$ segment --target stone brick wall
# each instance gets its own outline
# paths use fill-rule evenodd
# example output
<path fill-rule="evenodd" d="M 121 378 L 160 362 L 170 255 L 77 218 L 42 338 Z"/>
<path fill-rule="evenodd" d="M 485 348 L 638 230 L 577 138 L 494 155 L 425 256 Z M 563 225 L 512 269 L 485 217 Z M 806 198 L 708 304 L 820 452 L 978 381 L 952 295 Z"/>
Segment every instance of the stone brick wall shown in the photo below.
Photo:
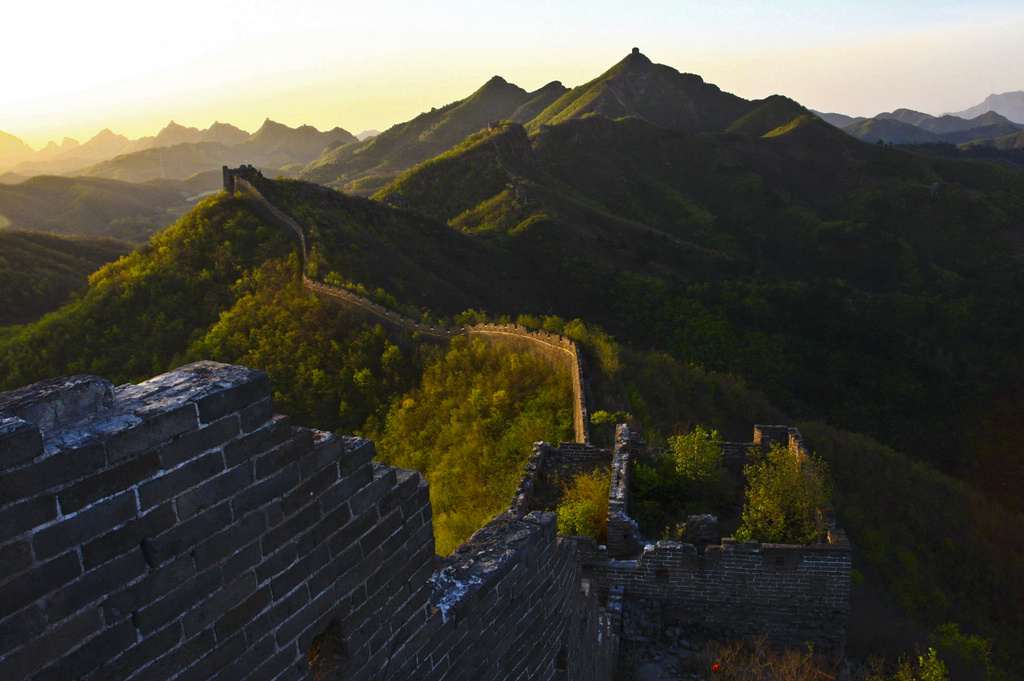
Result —
<path fill-rule="evenodd" d="M 556 537 L 553 514 L 508 512 L 498 516 L 440 566 L 434 552 L 428 491 L 421 475 L 373 462 L 373 443 L 290 426 L 288 417 L 274 415 L 265 373 L 203 361 L 135 385 L 116 387 L 97 377 L 61 378 L 0 395 L 0 679 L 239 679 L 364 678 L 607 679 L 614 665 L 616 638 L 592 588 L 584 581 L 574 543 Z"/>
<path fill-rule="evenodd" d="M 385 669 L 387 679 L 611 679 L 617 651 L 610 621 L 598 604 L 597 595 L 581 577 L 580 564 L 572 542 L 556 537 L 554 514 L 536 512 L 525 515 L 507 512 L 496 517 L 444 561 L 429 583 L 433 588 L 423 607 L 417 602 L 410 618 L 399 611 L 389 620 L 385 616 L 375 634 L 380 638 L 377 656 L 357 659 L 343 654 L 324 660 L 324 669 L 316 668 L 318 678 L 341 679 L 377 679 Z"/>
<path fill-rule="evenodd" d="M 566 368 L 571 376 L 573 395 L 574 433 L 577 442 L 589 443 L 589 415 L 585 395 L 585 385 L 582 356 L 575 341 L 564 336 L 543 331 L 533 331 L 516 324 L 482 324 L 452 327 L 418 321 L 388 309 L 371 300 L 347 290 L 311 279 L 305 274 L 308 252 L 303 229 L 295 220 L 271 202 L 248 180 L 254 177 L 248 166 L 237 169 L 223 168 L 225 190 L 232 192 L 243 192 L 255 199 L 269 219 L 281 227 L 299 244 L 303 258 L 303 283 L 307 289 L 319 295 L 369 314 L 375 319 L 390 327 L 436 339 L 448 339 L 452 337 L 466 335 L 477 337 L 489 343 L 498 343 L 543 359 L 557 368 Z"/>
<path fill-rule="evenodd" d="M 766 635 L 772 642 L 800 646 L 810 641 L 821 651 L 841 652 L 845 645 L 845 624 L 849 615 L 849 578 L 852 554 L 844 535 L 836 533 L 828 543 L 803 546 L 739 542 L 729 537 L 699 553 L 695 545 L 661 541 L 646 545 L 637 560 L 615 560 L 590 553 L 586 571 L 602 593 L 614 585 L 623 589 L 627 600 L 643 600 L 658 611 L 658 619 L 678 625 L 696 627 L 721 638 L 755 638 Z"/>
<path fill-rule="evenodd" d="M 772 642 L 801 646 L 810 641 L 821 651 L 843 652 L 845 644 L 845 625 L 848 618 L 852 551 L 843 531 L 836 529 L 830 508 L 821 510 L 824 533 L 821 543 L 810 545 L 740 543 L 730 537 L 704 547 L 682 542 L 644 541 L 626 510 L 628 504 L 630 457 L 643 443 L 624 426 L 617 427 L 609 510 L 609 538 L 607 547 L 600 547 L 590 540 L 576 539 L 586 575 L 591 578 L 602 595 L 615 592 L 628 602 L 657 610 L 652 620 L 699 628 L 712 635 L 727 638 L 768 637 Z M 796 427 L 757 425 L 753 444 L 735 444 L 733 453 L 783 443 L 795 454 L 803 454 L 803 438 Z"/>
<path fill-rule="evenodd" d="M 636 523 L 628 514 L 631 454 L 634 447 L 639 446 L 639 441 L 623 423 L 616 427 L 615 441 L 612 457 L 612 474 L 609 495 L 608 528 L 608 554 L 615 558 L 635 556 L 645 543 Z"/>

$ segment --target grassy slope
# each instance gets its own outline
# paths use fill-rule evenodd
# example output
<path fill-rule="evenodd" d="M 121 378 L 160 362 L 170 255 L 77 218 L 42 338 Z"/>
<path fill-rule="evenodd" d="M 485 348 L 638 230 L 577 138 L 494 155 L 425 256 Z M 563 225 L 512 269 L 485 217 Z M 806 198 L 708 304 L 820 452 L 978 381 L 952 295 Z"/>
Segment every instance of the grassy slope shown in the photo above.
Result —
<path fill-rule="evenodd" d="M 947 467 L 964 466 L 970 455 L 960 446 L 968 413 L 1008 386 L 1020 385 L 1021 368 L 1015 340 L 1024 333 L 1024 322 L 1012 295 L 1023 275 L 1003 234 L 1021 227 L 1022 178 L 987 165 L 930 159 L 858 142 L 813 117 L 800 117 L 760 138 L 743 135 L 689 135 L 660 130 L 633 118 L 616 121 L 590 116 L 543 130 L 526 143 L 512 129 L 471 139 L 465 147 L 416 168 L 380 193 L 401 195 L 413 207 L 510 251 L 542 271 L 557 272 L 562 285 L 548 292 L 548 310 L 594 320 L 618 335 L 721 370 L 737 371 L 795 413 L 821 416 L 867 432 Z M 896 419 L 886 405 L 898 403 L 905 413 Z M 945 181 L 945 189 L 933 197 L 931 186 Z M 481 289 L 480 299 L 495 300 L 490 292 Z"/>
<path fill-rule="evenodd" d="M 218 314 L 238 296 L 231 288 L 247 268 L 253 267 L 274 252 L 283 253 L 287 243 L 277 230 L 262 226 L 243 200 L 222 198 L 205 201 L 173 227 L 154 237 L 149 245 L 92 274 L 89 289 L 79 299 L 8 337 L 0 363 L 0 376 L 7 389 L 55 375 L 92 372 L 119 382 L 135 380 L 167 370 L 175 356 L 183 352 L 199 331 L 217 320 Z"/>

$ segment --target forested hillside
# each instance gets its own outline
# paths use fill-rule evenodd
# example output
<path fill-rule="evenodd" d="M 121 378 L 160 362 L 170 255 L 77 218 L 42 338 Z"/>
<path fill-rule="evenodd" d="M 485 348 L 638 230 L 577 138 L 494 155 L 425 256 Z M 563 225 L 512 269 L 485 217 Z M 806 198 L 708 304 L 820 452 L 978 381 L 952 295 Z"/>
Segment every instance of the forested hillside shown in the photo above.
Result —
<path fill-rule="evenodd" d="M 72 295 L 86 289 L 89 275 L 104 265 L 127 253 L 131 247 L 128 243 L 108 238 L 80 237 L 63 237 L 47 233 L 5 229 L 0 231 L 0 326 L 31 321 L 59 307 L 70 299 Z"/>
<path fill-rule="evenodd" d="M 51 176 L 35 176 L 17 184 L 0 185 L 0 227 L 73 235 L 98 235 L 143 242 L 155 233 L 167 227 L 194 204 L 189 198 L 200 192 L 186 182 L 171 182 L 140 184 L 93 178 L 71 178 Z"/>

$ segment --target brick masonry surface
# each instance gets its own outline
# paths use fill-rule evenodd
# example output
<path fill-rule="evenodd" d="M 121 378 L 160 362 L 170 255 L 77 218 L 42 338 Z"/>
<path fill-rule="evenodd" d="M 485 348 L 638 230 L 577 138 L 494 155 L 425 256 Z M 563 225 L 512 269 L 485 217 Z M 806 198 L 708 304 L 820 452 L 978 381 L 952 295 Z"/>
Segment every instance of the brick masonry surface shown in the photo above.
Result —
<path fill-rule="evenodd" d="M 435 557 L 428 491 L 421 475 L 374 462 L 373 442 L 294 427 L 285 416 L 274 415 L 267 375 L 241 367 L 200 361 L 136 385 L 116 387 L 91 375 L 52 380 L 0 395 L 0 679 L 460 679 L 610 679 L 617 640 L 591 583 L 583 579 L 575 542 L 557 537 L 553 514 L 506 511 L 445 560 Z"/>
<path fill-rule="evenodd" d="M 728 538 L 698 546 L 683 542 L 643 541 L 627 511 L 629 458 L 643 443 L 620 424 L 616 434 L 609 508 L 609 543 L 605 548 L 588 538 L 575 538 L 587 574 L 603 597 L 609 593 L 622 593 L 622 599 L 652 611 L 654 620 L 694 628 L 716 638 L 758 638 L 764 636 L 775 643 L 800 646 L 813 642 L 817 650 L 842 653 L 845 646 L 845 627 L 848 620 L 852 550 L 843 531 L 834 527 L 834 517 L 826 510 L 821 516 L 831 522 L 819 543 L 808 545 L 764 544 L 755 541 L 741 542 Z M 794 455 L 803 455 L 803 441 L 798 429 L 786 426 L 755 426 L 754 443 L 730 447 L 737 450 L 783 442 Z"/>

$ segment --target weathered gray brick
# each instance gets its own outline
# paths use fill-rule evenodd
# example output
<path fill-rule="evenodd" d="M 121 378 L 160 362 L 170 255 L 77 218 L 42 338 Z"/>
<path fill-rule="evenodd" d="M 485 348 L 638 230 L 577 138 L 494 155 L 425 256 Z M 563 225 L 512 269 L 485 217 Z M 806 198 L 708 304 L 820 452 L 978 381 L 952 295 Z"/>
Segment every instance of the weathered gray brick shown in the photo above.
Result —
<path fill-rule="evenodd" d="M 38 427 L 34 424 L 13 416 L 5 415 L 0 410 L 0 451 L 4 452 L 3 458 L 0 462 L 0 470 L 6 475 L 9 470 L 25 464 L 43 453 L 43 446 L 42 437 Z"/>
<path fill-rule="evenodd" d="M 35 532 L 33 536 L 33 546 L 37 559 L 44 559 L 85 543 L 93 538 L 129 521 L 137 515 L 137 507 L 134 492 L 129 490 L 97 503 L 73 516 L 60 521 Z"/>
<path fill-rule="evenodd" d="M 65 584 L 56 592 L 46 599 L 46 610 L 50 621 L 59 621 L 85 607 L 105 600 L 106 596 L 122 588 L 131 581 L 144 574 L 146 567 L 144 558 L 140 549 L 136 547 L 134 551 L 117 558 L 98 568 L 85 573 L 75 581 Z"/>
<path fill-rule="evenodd" d="M 224 472 L 177 497 L 176 504 L 179 518 L 184 521 L 196 515 L 247 488 L 253 480 L 251 466 L 246 462 Z"/>
<path fill-rule="evenodd" d="M 157 505 L 211 478 L 224 469 L 222 453 L 213 452 L 198 457 L 175 469 L 141 484 L 138 489 L 140 507 L 145 510 Z"/>
<path fill-rule="evenodd" d="M 98 443 L 90 443 L 81 447 L 55 452 L 29 465 L 4 472 L 0 477 L 0 504 L 6 504 L 17 500 L 34 496 L 44 491 L 57 488 L 77 479 L 91 474 L 104 466 L 106 455 L 104 447 Z M 5 443 L 0 440 L 0 451 L 4 451 Z M 39 453 L 43 452 L 40 445 Z"/>
<path fill-rule="evenodd" d="M 139 424 L 111 435 L 106 442 L 108 461 L 114 463 L 135 455 L 198 427 L 195 409 L 191 404 L 185 404 L 176 408 L 149 415 Z"/>
<path fill-rule="evenodd" d="M 0 507 L 0 542 L 5 542 L 22 534 L 27 531 L 57 518 L 58 514 L 56 497 L 52 495 L 41 495 Z"/>
<path fill-rule="evenodd" d="M 243 461 L 252 459 L 288 440 L 292 433 L 291 420 L 288 416 L 275 415 L 256 430 L 236 439 L 225 445 L 224 450 L 225 458 L 229 466 L 233 466 Z"/>
<path fill-rule="evenodd" d="M 198 429 L 178 436 L 160 447 L 159 452 L 162 468 L 169 470 L 206 452 L 219 448 L 238 435 L 240 429 L 238 415 L 228 414 L 222 418 Z"/>
<path fill-rule="evenodd" d="M 175 556 L 189 551 L 200 542 L 218 531 L 230 523 L 232 518 L 231 510 L 225 502 L 185 521 L 181 522 L 159 535 L 144 540 L 142 544 L 148 563 L 152 566 L 158 566 Z"/>

